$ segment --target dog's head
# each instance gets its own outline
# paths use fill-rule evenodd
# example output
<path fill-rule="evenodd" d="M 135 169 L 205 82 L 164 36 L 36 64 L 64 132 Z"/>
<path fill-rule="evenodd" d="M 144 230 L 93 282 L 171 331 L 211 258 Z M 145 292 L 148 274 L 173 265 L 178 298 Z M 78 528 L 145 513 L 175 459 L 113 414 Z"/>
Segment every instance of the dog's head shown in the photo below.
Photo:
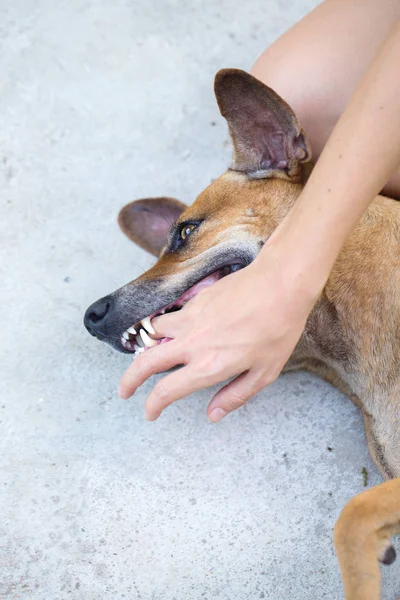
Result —
<path fill-rule="evenodd" d="M 91 305 L 85 313 L 85 326 L 92 335 L 123 352 L 139 352 L 144 346 L 156 343 L 146 333 L 151 327 L 148 317 L 179 309 L 203 288 L 236 270 L 244 268 L 252 262 L 270 235 L 296 200 L 309 170 L 305 164 L 311 157 L 304 131 L 300 127 L 292 110 L 275 92 L 245 72 L 232 69 L 219 71 L 215 80 L 215 93 L 221 113 L 227 120 L 234 150 L 231 168 L 202 192 L 191 207 L 171 198 L 157 198 L 138 200 L 127 205 L 120 211 L 119 224 L 124 233 L 138 245 L 158 257 L 158 262 L 152 268 L 137 279 Z"/>

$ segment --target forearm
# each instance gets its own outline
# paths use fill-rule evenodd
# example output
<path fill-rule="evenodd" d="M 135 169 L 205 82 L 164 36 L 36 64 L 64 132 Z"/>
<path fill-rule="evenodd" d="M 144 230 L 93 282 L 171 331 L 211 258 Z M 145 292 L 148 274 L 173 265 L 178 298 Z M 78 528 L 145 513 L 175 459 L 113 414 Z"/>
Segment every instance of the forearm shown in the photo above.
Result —
<path fill-rule="evenodd" d="M 360 83 L 354 95 L 337 124 L 296 204 L 274 234 L 259 256 L 261 266 L 268 253 L 274 252 L 278 260 L 307 284 L 316 295 L 323 286 L 340 250 L 364 211 L 383 187 L 400 163 L 400 80 L 398 76 L 400 60 L 400 22 L 398 22 L 387 39 Z"/>

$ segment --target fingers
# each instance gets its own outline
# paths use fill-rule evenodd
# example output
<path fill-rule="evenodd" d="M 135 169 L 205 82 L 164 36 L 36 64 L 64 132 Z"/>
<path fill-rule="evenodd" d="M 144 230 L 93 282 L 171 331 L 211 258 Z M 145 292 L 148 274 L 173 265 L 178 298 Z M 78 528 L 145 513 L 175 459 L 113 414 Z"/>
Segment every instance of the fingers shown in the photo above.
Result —
<path fill-rule="evenodd" d="M 148 378 L 154 374 L 166 371 L 184 362 L 183 354 L 180 350 L 180 345 L 172 341 L 154 347 L 139 355 L 125 372 L 122 378 L 118 389 L 118 393 L 122 399 L 127 399 L 134 394 L 137 388 L 145 382 Z"/>
<path fill-rule="evenodd" d="M 247 371 L 240 375 L 231 382 L 219 390 L 210 403 L 207 411 L 210 421 L 217 422 L 223 418 L 229 413 L 243 406 L 250 398 L 264 387 L 259 378 L 251 371 Z"/>
<path fill-rule="evenodd" d="M 186 366 L 162 378 L 156 385 L 146 401 L 146 418 L 150 421 L 157 419 L 163 410 L 177 400 L 182 399 L 190 394 L 214 383 L 214 381 L 206 380 L 203 375 L 199 375 L 198 370 L 190 366 Z"/>
<path fill-rule="evenodd" d="M 195 368 L 189 365 L 162 378 L 156 385 L 148 397 L 146 403 L 146 418 L 150 421 L 156 420 L 164 409 L 174 402 L 187 396 L 192 393 L 228 378 L 232 373 L 217 370 L 212 374 L 210 370 Z M 126 399 L 133 395 L 137 388 L 145 382 L 151 375 L 168 370 L 176 366 L 185 364 L 185 359 L 179 344 L 172 340 L 172 341 L 153 348 L 140 355 L 123 375 L 118 392 L 121 398 Z M 273 380 L 267 381 L 258 374 L 252 371 L 246 371 L 225 386 L 215 395 L 208 408 L 209 419 L 213 422 L 219 421 L 229 413 L 244 405 L 250 398 Z"/>

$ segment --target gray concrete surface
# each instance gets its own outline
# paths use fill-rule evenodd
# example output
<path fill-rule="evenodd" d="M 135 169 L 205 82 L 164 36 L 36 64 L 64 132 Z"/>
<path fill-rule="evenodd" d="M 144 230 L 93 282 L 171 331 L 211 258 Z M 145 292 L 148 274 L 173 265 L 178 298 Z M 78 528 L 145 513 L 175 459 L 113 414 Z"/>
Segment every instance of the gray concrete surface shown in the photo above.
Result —
<path fill-rule="evenodd" d="M 305 373 L 286 375 L 242 409 L 217 425 L 209 424 L 204 413 L 211 391 L 205 391 L 174 405 L 152 425 L 143 420 L 143 402 L 154 381 L 149 382 L 127 403 L 116 397 L 117 381 L 130 359 L 93 340 L 82 327 L 82 314 L 90 302 L 137 276 L 152 260 L 126 240 L 116 227 L 117 210 L 131 198 L 161 194 L 174 195 L 188 202 L 229 163 L 226 126 L 217 113 L 212 91 L 213 73 L 225 66 L 248 68 L 264 47 L 313 6 L 313 1 L 257 0 L 238 2 L 135 0 L 51 2 L 47 0 L 0 0 L 0 47 L 1 353 L 1 463 L 0 598 L 52 600 L 215 600 L 343 598 L 332 542 L 332 527 L 345 501 L 363 488 L 362 467 L 368 468 L 370 486 L 381 480 L 367 453 L 360 415 L 350 402 L 327 384 Z M 393 600 L 400 587 L 399 569 L 394 565 L 385 575 L 385 598 Z"/>

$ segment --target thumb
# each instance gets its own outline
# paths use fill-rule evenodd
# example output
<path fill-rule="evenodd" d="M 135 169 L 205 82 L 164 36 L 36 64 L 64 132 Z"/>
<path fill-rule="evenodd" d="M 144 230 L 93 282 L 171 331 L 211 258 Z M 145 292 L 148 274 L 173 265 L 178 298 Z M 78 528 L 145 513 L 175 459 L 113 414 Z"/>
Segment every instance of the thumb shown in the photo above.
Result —
<path fill-rule="evenodd" d="M 229 413 L 241 407 L 255 394 L 263 387 L 260 383 L 259 378 L 251 371 L 246 371 L 222 388 L 217 393 L 211 401 L 208 407 L 207 413 L 210 421 L 215 422 L 219 421 Z"/>

